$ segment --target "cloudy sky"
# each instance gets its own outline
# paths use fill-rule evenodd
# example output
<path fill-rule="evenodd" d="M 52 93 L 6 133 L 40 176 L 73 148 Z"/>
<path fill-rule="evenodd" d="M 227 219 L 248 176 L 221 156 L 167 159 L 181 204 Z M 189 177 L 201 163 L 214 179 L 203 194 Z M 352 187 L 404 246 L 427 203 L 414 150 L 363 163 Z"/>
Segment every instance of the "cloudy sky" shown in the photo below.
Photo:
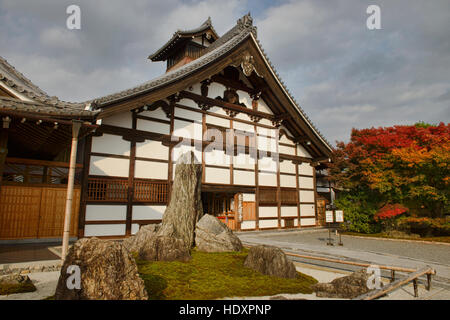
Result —
<path fill-rule="evenodd" d="M 420 121 L 435 123 L 450 121 L 450 5 L 448 0 L 385 0 L 362 1 L 352 0 L 297 0 L 287 1 L 249 0 L 245 1 L 229 0 L 163 0 L 88 0 L 84 1 L 68 0 L 0 0 L 0 54 L 35 83 L 50 94 L 69 101 L 84 101 L 137 85 L 159 75 L 165 71 L 164 63 L 152 63 L 146 58 L 168 40 L 175 30 L 196 27 L 210 16 L 217 33 L 223 34 L 236 23 L 238 18 L 250 11 L 258 28 L 258 38 L 286 84 L 311 119 L 330 142 L 349 139 L 351 129 L 414 123 Z M 73 3 L 81 7 L 81 30 L 67 30 L 66 25 L 66 8 Z M 366 26 L 368 4 L 380 5 L 382 30 L 368 30 Z"/>

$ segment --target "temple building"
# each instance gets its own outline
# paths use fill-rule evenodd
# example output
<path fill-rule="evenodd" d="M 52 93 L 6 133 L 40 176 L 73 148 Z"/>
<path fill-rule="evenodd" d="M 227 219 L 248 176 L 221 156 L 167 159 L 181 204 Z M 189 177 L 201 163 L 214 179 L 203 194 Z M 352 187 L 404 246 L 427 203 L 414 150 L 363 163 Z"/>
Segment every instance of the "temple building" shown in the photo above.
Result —
<path fill-rule="evenodd" d="M 215 215 L 235 231 L 312 227 L 322 224 L 322 212 L 318 210 L 317 173 L 330 161 L 332 147 L 314 126 L 284 85 L 257 39 L 257 31 L 249 14 L 239 19 L 234 27 L 220 37 L 214 29 L 209 19 L 196 29 L 175 32 L 170 40 L 148 58 L 154 62 L 166 62 L 166 72 L 159 77 L 135 87 L 81 104 L 64 103 L 48 96 L 37 88 L 29 88 L 38 97 L 46 97 L 38 104 L 55 110 L 45 119 L 31 118 L 34 106 L 15 116 L 6 112 L 4 105 L 14 101 L 26 105 L 36 103 L 36 99 L 23 95 L 28 89 L 23 82 L 23 91 L 0 98 L 0 109 L 3 117 L 12 120 L 10 128 L 20 128 L 8 133 L 8 154 L 3 171 L 2 196 L 4 187 L 23 185 L 26 173 L 15 174 L 8 166 L 19 159 L 30 161 L 43 161 L 50 166 L 53 162 L 67 163 L 67 152 L 70 148 L 71 123 L 79 123 L 81 127 L 78 139 L 76 187 L 79 197 L 75 203 L 72 237 L 89 237 L 122 238 L 136 233 L 142 225 L 160 222 L 170 197 L 178 157 L 185 152 L 193 152 L 197 160 L 202 166 L 202 199 L 204 212 Z M 31 140 L 23 142 L 28 146 L 22 153 L 13 146 L 26 140 L 31 128 L 22 129 L 23 125 L 37 127 L 40 139 L 37 145 Z M 53 175 L 43 170 L 37 179 L 41 181 L 41 188 L 56 184 Z M 61 133 L 61 141 L 44 135 L 42 123 L 47 133 L 54 129 Z M 4 226 L 0 220 L 0 239 L 6 239 L 1 230 Z M 0 204 L 0 215 L 9 210 Z"/>

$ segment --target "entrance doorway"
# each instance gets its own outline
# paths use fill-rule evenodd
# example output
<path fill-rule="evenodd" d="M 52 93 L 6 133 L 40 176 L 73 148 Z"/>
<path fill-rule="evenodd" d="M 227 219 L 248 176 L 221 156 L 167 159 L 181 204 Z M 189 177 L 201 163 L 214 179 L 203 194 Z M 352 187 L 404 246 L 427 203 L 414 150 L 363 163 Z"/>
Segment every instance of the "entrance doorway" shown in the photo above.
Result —
<path fill-rule="evenodd" d="M 226 224 L 231 230 L 239 230 L 239 225 L 236 212 L 237 212 L 237 205 L 239 201 L 238 194 L 228 193 L 203 192 L 202 195 L 203 213 L 215 216 L 222 222 Z"/>

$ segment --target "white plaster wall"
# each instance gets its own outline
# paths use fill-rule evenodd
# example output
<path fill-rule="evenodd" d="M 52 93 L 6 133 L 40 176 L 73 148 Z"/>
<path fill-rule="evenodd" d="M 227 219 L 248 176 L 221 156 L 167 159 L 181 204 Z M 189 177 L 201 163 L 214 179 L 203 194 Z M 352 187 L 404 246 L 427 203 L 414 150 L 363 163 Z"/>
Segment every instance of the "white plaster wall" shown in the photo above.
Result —
<path fill-rule="evenodd" d="M 239 121 L 234 121 L 233 119 L 233 128 L 236 129 L 247 132 L 251 133 L 255 132 L 254 126 L 249 124 L 244 123 Z"/>
<path fill-rule="evenodd" d="M 207 124 L 211 124 L 227 128 L 231 127 L 230 126 L 230 120 L 222 118 L 209 115 L 206 115 L 206 122 Z"/>
<path fill-rule="evenodd" d="M 255 202 L 255 194 L 249 193 L 244 193 L 243 196 L 243 201 L 250 202 Z"/>
<path fill-rule="evenodd" d="M 127 210 L 125 205 L 89 205 L 89 203 L 86 207 L 86 213 L 85 220 L 88 221 L 111 220 L 126 220 L 126 210 Z"/>
<path fill-rule="evenodd" d="M 170 134 L 170 125 L 168 124 L 153 121 L 140 119 L 137 119 L 137 130 L 145 131 L 150 132 L 164 134 Z"/>
<path fill-rule="evenodd" d="M 104 153 L 129 156 L 130 154 L 130 149 L 131 145 L 129 141 L 123 140 L 121 136 L 106 134 L 101 135 L 103 136 L 94 136 L 92 139 L 92 147 L 91 151 L 93 152 Z"/>
<path fill-rule="evenodd" d="M 86 237 L 97 236 L 121 236 L 125 235 L 126 229 L 126 224 L 96 224 L 94 225 L 86 225 L 84 234 Z"/>
<path fill-rule="evenodd" d="M 226 112 L 223 108 L 219 107 L 215 106 L 217 107 L 211 107 L 208 111 L 208 112 L 215 114 L 227 116 Z"/>
<path fill-rule="evenodd" d="M 299 187 L 302 188 L 308 188 L 313 189 L 314 187 L 313 178 L 307 177 L 299 177 Z"/>
<path fill-rule="evenodd" d="M 131 234 L 134 235 L 139 231 L 139 224 L 132 224 L 131 227 Z"/>
<path fill-rule="evenodd" d="M 140 142 L 136 143 L 136 156 L 138 157 L 153 158 L 165 160 L 168 160 L 169 154 L 169 148 L 165 146 L 159 141 L 146 140 L 146 141 L 140 143 Z"/>
<path fill-rule="evenodd" d="M 301 226 L 313 226 L 317 223 L 316 222 L 314 218 L 307 218 L 305 219 L 301 219 Z"/>
<path fill-rule="evenodd" d="M 140 115 L 154 118 L 163 120 L 168 121 L 171 119 L 169 118 L 168 118 L 162 108 L 157 108 L 156 110 L 152 111 L 147 110 L 140 113 L 138 114 Z"/>
<path fill-rule="evenodd" d="M 284 217 L 291 217 L 298 216 L 297 211 L 297 206 L 282 206 L 281 209 L 281 216 Z"/>
<path fill-rule="evenodd" d="M 135 220 L 155 220 L 162 219 L 163 215 L 165 211 L 166 207 L 165 205 L 135 205 L 133 206 L 132 215 L 132 219 Z"/>
<path fill-rule="evenodd" d="M 303 164 L 299 165 L 299 174 L 308 175 L 313 176 L 314 172 L 313 173 L 314 168 L 309 165 L 311 164 L 307 163 L 301 163 Z"/>
<path fill-rule="evenodd" d="M 205 159 L 205 164 L 212 165 L 225 166 L 229 166 L 231 162 L 230 158 L 232 158 L 230 156 L 226 155 L 224 151 L 220 150 L 216 150 L 212 149 L 211 151 L 212 144 L 205 149 L 204 155 Z"/>
<path fill-rule="evenodd" d="M 291 155 L 295 156 L 295 149 L 294 147 L 290 147 L 281 145 L 279 145 L 279 153 L 284 154 Z"/>
<path fill-rule="evenodd" d="M 273 114 L 272 110 L 268 107 L 267 103 L 262 99 L 260 98 L 258 101 L 258 111 L 271 114 L 273 115 Z"/>
<path fill-rule="evenodd" d="M 278 227 L 278 220 L 260 220 L 259 223 L 259 227 L 262 228 L 274 228 Z"/>
<path fill-rule="evenodd" d="M 272 121 L 264 118 L 262 118 L 259 122 L 259 124 L 268 126 L 272 126 Z"/>
<path fill-rule="evenodd" d="M 261 173 L 260 171 L 259 176 L 259 181 L 258 179 L 259 185 L 266 186 L 277 186 L 277 176 L 276 174 L 268 173 Z"/>
<path fill-rule="evenodd" d="M 91 158 L 89 172 L 90 175 L 113 176 L 124 177 L 128 177 L 129 173 L 129 159 L 124 159 L 112 158 L 92 156 Z"/>
<path fill-rule="evenodd" d="M 155 162 L 149 161 L 143 161 L 137 160 L 135 164 L 135 177 L 137 178 L 156 179 L 160 179 L 164 180 L 168 178 L 168 163 Z"/>
<path fill-rule="evenodd" d="M 300 215 L 303 216 L 314 216 L 315 214 L 315 206 L 310 204 L 300 204 Z"/>
<path fill-rule="evenodd" d="M 259 209 L 259 217 L 277 217 L 278 215 L 278 208 L 276 207 L 266 207 L 260 206 Z"/>
<path fill-rule="evenodd" d="M 303 146 L 299 145 L 297 145 L 297 155 L 300 156 L 309 158 L 313 158 L 311 156 L 306 150 Z"/>
<path fill-rule="evenodd" d="M 201 122 L 202 120 L 202 113 L 188 110 L 180 108 L 175 108 L 175 114 L 174 112 L 175 117 L 177 117 L 184 118 Z"/>
<path fill-rule="evenodd" d="M 287 175 L 280 174 L 280 186 L 283 187 L 296 187 L 296 178 L 295 176 Z"/>
<path fill-rule="evenodd" d="M 221 84 L 214 82 L 210 84 L 208 91 L 208 97 L 215 99 L 217 96 L 223 97 L 223 94 L 226 89 L 226 87 Z"/>
<path fill-rule="evenodd" d="M 249 220 L 247 221 L 242 221 L 241 224 L 241 228 L 242 230 L 249 229 L 255 229 L 256 227 L 256 221 Z"/>
<path fill-rule="evenodd" d="M 230 170 L 228 169 L 214 168 L 208 168 L 208 166 L 205 170 L 205 181 L 208 183 L 230 184 Z"/>
<path fill-rule="evenodd" d="M 258 150 L 264 150 L 274 152 L 278 151 L 277 150 L 277 141 L 278 140 L 269 138 L 262 136 L 258 136 L 257 138 L 257 142 Z"/>
<path fill-rule="evenodd" d="M 257 133 L 266 136 L 276 138 L 278 130 L 276 129 L 271 129 L 263 127 L 259 127 L 258 125 L 257 129 Z"/>
<path fill-rule="evenodd" d="M 296 172 L 296 165 L 291 162 L 293 161 L 285 160 L 280 162 L 280 172 L 283 173 L 290 173 L 295 174 Z"/>
<path fill-rule="evenodd" d="M 255 176 L 254 172 L 245 171 L 233 170 L 233 176 L 234 174 L 233 180 L 234 178 L 234 184 L 239 185 L 250 185 L 254 186 L 255 184 Z"/>
<path fill-rule="evenodd" d="M 253 171 L 255 168 L 256 159 L 252 157 L 248 154 L 240 153 L 236 156 L 234 156 L 233 162 L 233 166 L 236 168 L 252 169 Z"/>
<path fill-rule="evenodd" d="M 258 170 L 270 171 L 272 173 L 276 173 L 277 171 L 277 161 L 276 161 L 270 157 L 263 157 L 258 160 Z"/>
<path fill-rule="evenodd" d="M 173 136 L 186 138 L 187 139 L 192 139 L 201 140 L 202 138 L 202 123 L 195 122 L 195 123 L 175 119 L 174 122 L 174 129 Z"/>
<path fill-rule="evenodd" d="M 300 192 L 299 190 L 300 202 L 314 202 L 314 191 L 309 191 L 301 190 Z"/>
<path fill-rule="evenodd" d="M 132 113 L 130 112 L 122 112 L 103 119 L 102 120 L 102 124 L 110 125 L 115 126 L 126 128 L 132 128 Z"/>
<path fill-rule="evenodd" d="M 198 108 L 198 104 L 194 101 L 191 99 L 184 98 L 182 99 L 177 103 L 184 106 L 186 106 L 194 108 Z"/>

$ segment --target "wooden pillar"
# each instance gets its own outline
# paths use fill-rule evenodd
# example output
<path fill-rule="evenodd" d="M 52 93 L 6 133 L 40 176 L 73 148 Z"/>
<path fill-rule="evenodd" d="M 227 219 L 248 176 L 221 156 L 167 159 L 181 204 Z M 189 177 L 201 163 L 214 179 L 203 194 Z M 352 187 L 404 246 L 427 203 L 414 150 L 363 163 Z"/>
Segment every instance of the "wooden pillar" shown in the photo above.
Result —
<path fill-rule="evenodd" d="M 279 130 L 277 127 L 276 134 L 276 153 L 278 158 L 277 159 L 276 167 L 277 171 L 277 207 L 278 227 L 279 229 L 282 228 L 281 223 L 281 186 L 280 169 L 279 148 Z M 269 138 L 272 139 L 272 138 L 273 137 Z M 273 156 L 272 159 L 273 161 Z"/>
<path fill-rule="evenodd" d="M 318 224 L 317 221 L 318 217 L 317 206 L 317 189 L 316 172 L 316 168 L 314 164 L 313 169 L 313 178 L 314 196 L 314 203 L 315 221 L 315 226 L 319 225 Z M 311 165 L 313 165 L 312 162 Z"/>
<path fill-rule="evenodd" d="M 297 206 L 298 224 L 297 228 L 301 228 L 301 223 L 300 204 L 300 194 L 299 175 L 299 165 L 297 162 L 295 165 L 296 189 L 296 196 Z M 295 146 L 295 156 L 298 156 L 297 145 L 296 143 Z"/>
<path fill-rule="evenodd" d="M 84 237 L 85 219 L 87 203 L 88 195 L 88 180 L 90 165 L 90 156 L 92 145 L 92 134 L 85 138 L 85 144 L 83 158 L 83 171 L 81 185 L 80 208 L 79 214 L 78 233 L 78 238 Z"/>
<path fill-rule="evenodd" d="M 172 156 L 173 150 L 173 145 L 171 142 L 169 145 L 168 167 L 168 190 L 167 205 L 169 204 L 171 197 L 173 173 L 173 160 Z M 175 103 L 176 101 L 174 97 L 172 100 L 171 98 L 170 113 L 170 136 L 172 139 L 174 128 L 174 123 Z"/>
<path fill-rule="evenodd" d="M 135 169 L 136 147 L 136 138 L 135 133 L 136 135 L 137 122 L 136 113 L 132 111 L 132 127 L 133 133 L 131 138 L 130 147 L 129 169 L 128 182 L 127 206 L 126 217 L 126 230 L 125 235 L 130 237 L 132 226 L 132 216 L 134 196 L 134 183 Z"/>
<path fill-rule="evenodd" d="M 70 233 L 70 227 L 72 208 L 73 197 L 74 183 L 76 164 L 76 160 L 78 141 L 78 137 L 79 133 L 82 123 L 81 121 L 73 120 L 72 129 L 72 141 L 70 158 L 67 191 L 65 209 L 65 214 L 64 227 L 62 248 L 62 252 L 61 259 L 63 264 L 68 250 L 69 239 Z"/>
<path fill-rule="evenodd" d="M 252 139 L 253 143 L 253 147 L 251 144 L 249 138 L 249 154 L 253 153 L 252 152 L 252 147 L 255 148 L 256 152 L 255 167 L 255 221 L 255 229 L 259 231 L 259 163 L 258 165 L 259 159 L 259 152 L 257 146 L 258 146 L 257 139 L 257 127 L 258 126 L 254 125 L 254 139 Z"/>
<path fill-rule="evenodd" d="M 2 125 L 0 133 L 0 192 L 1 190 L 2 181 L 3 175 L 4 167 L 6 160 L 6 159 L 8 152 L 7 144 L 8 142 L 8 133 L 10 122 L 11 121 L 9 117 L 4 117 L 2 121 Z"/>

